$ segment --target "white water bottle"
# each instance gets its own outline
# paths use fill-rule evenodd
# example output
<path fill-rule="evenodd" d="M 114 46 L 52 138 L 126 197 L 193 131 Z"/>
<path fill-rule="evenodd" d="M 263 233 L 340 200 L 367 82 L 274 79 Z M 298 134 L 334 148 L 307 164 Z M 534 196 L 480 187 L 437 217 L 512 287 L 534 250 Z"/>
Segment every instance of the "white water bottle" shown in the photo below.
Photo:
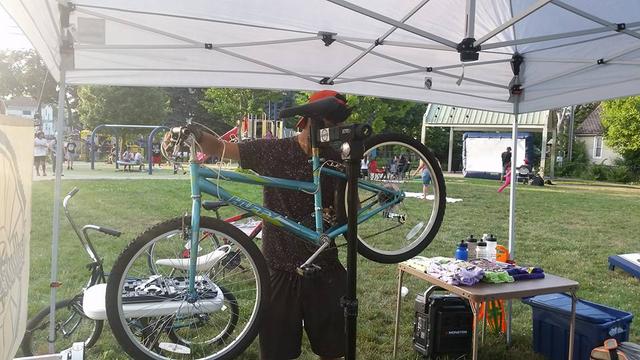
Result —
<path fill-rule="evenodd" d="M 496 260 L 496 251 L 497 241 L 496 237 L 493 236 L 493 234 L 490 234 L 488 238 L 485 240 L 487 244 L 487 248 L 488 260 L 495 262 Z"/>
<path fill-rule="evenodd" d="M 476 257 L 479 259 L 487 259 L 488 261 L 488 254 L 487 243 L 483 241 L 481 241 L 477 243 L 476 252 Z"/>

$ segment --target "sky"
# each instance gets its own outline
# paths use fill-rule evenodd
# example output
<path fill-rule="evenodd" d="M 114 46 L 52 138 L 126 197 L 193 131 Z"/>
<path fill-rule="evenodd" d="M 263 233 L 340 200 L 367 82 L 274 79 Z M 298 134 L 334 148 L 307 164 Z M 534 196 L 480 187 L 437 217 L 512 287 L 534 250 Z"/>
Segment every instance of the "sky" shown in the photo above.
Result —
<path fill-rule="evenodd" d="M 9 15 L 5 11 L 0 5 L 0 51 L 8 49 L 28 49 L 32 47 L 28 39 L 24 35 L 19 27 L 15 23 Z"/>

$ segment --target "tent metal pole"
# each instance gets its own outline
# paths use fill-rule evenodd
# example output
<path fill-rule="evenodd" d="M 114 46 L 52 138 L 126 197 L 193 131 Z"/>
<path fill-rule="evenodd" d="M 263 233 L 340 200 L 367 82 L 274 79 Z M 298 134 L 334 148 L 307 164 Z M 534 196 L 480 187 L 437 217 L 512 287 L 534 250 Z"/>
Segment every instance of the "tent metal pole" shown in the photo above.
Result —
<path fill-rule="evenodd" d="M 416 65 L 416 70 L 410 70 L 390 73 L 386 73 L 375 75 L 353 78 L 346 79 L 340 80 L 335 81 L 334 84 L 339 84 L 357 81 L 388 77 L 411 74 L 417 73 L 421 73 L 425 72 L 425 67 Z M 501 63 L 505 63 L 511 61 L 508 59 L 503 59 L 499 60 L 494 60 L 479 62 L 481 61 L 470 63 L 464 67 L 469 67 L 481 65 L 487 65 Z M 435 71 L 442 70 L 453 69 L 462 67 L 462 64 L 454 64 L 450 65 L 438 66 L 431 68 L 432 72 L 437 72 Z M 371 54 L 377 55 L 375 52 Z"/>
<path fill-rule="evenodd" d="M 58 94 L 58 117 L 56 123 L 56 155 L 55 159 L 56 163 L 54 187 L 53 206 L 51 257 L 50 297 L 49 329 L 48 344 L 48 350 L 52 355 L 55 351 L 54 345 L 56 328 L 55 315 L 55 308 L 57 292 L 57 288 L 59 284 L 57 277 L 58 267 L 58 249 L 60 233 L 60 208 L 61 186 L 61 179 L 63 163 L 63 148 L 65 125 L 64 117 L 65 111 L 66 81 L 66 72 L 64 67 L 61 67 Z"/>
<path fill-rule="evenodd" d="M 509 237 L 508 248 L 511 261 L 515 258 L 515 214 L 516 200 L 515 198 L 517 182 L 516 170 L 517 166 L 518 125 L 519 107 L 519 96 L 515 96 L 516 100 L 514 104 L 514 117 L 512 129 L 512 149 L 511 172 L 510 200 L 509 215 Z"/>
<path fill-rule="evenodd" d="M 350 62 L 328 79 L 329 84 L 350 68 L 379 45 L 382 45 L 383 41 L 393 33 L 399 27 L 393 26 L 371 44 L 367 49 L 363 51 Z M 403 24 L 405 22 L 425 5 L 429 0 L 423 0 L 416 6 L 400 20 Z M 476 1 L 474 0 L 467 0 L 470 1 Z"/>
<path fill-rule="evenodd" d="M 517 182 L 516 170 L 518 136 L 518 127 L 519 105 L 520 96 L 516 94 L 514 105 L 514 117 L 512 131 L 512 149 L 511 172 L 510 200 L 509 213 L 509 238 L 508 247 L 510 260 L 514 260 L 515 256 L 515 231 L 516 227 L 515 220 L 516 197 L 515 199 Z M 507 304 L 506 335 L 507 344 L 510 345 L 512 340 L 511 335 L 512 309 L 512 301 L 508 299 Z"/>
<path fill-rule="evenodd" d="M 600 27 L 598 28 L 576 31 L 570 31 L 570 32 L 525 38 L 513 40 L 509 40 L 482 45 L 482 51 L 493 49 L 497 49 L 509 46 L 536 43 L 553 40 L 565 39 L 587 35 L 604 33 L 612 30 L 607 27 Z M 627 28 L 633 28 L 640 26 L 640 22 L 635 22 L 627 24 Z M 562 44 L 562 46 L 568 46 L 577 44 L 583 42 L 584 40 Z M 527 53 L 531 54 L 541 50 L 540 48 Z M 619 33 L 611 34 L 611 36 L 615 36 Z"/>
<path fill-rule="evenodd" d="M 636 38 L 640 39 L 640 34 L 629 30 L 625 28 L 623 29 L 618 29 L 618 25 L 610 22 L 586 12 L 567 4 L 562 1 L 556 0 L 551 0 L 553 4 L 573 13 L 579 16 L 597 23 L 607 27 L 612 31 L 621 32 Z"/>
<path fill-rule="evenodd" d="M 522 13 L 512 18 L 495 29 L 474 42 L 474 47 L 482 44 L 496 35 L 500 33 L 531 14 L 550 2 L 551 0 L 539 0 Z"/>
<path fill-rule="evenodd" d="M 600 28 L 595 28 L 577 31 L 540 36 L 534 37 L 511 40 L 487 44 L 482 45 L 482 51 L 486 50 L 506 47 L 515 45 L 526 44 L 569 38 L 578 37 L 586 35 L 602 33 L 611 31 L 611 29 L 607 27 L 598 27 Z M 632 28 L 640 26 L 640 22 L 627 23 L 627 28 Z M 527 53 L 528 54 L 539 51 L 537 49 Z M 563 46 L 572 45 L 570 44 L 563 44 Z M 617 34 L 611 34 L 616 36 Z"/>
<path fill-rule="evenodd" d="M 233 25 L 255 28 L 261 29 L 283 31 L 304 34 L 316 34 L 313 32 L 300 30 L 298 29 L 291 29 L 279 27 L 251 24 L 244 22 L 239 22 L 191 16 L 174 14 L 162 13 L 147 11 L 142 11 L 112 7 L 83 4 L 75 4 L 78 10 L 84 8 L 89 8 L 112 11 L 122 12 L 132 14 L 139 14 L 156 16 L 198 21 L 215 23 Z"/>
<path fill-rule="evenodd" d="M 394 19 L 375 12 L 343 0 L 326 0 L 332 3 L 345 8 L 387 24 L 392 25 L 411 33 L 431 40 L 452 48 L 457 49 L 457 43 L 420 29 L 403 23 Z"/>
<path fill-rule="evenodd" d="M 428 114 L 430 110 L 432 105 L 430 104 L 428 104 L 425 112 L 423 115 L 421 131 L 421 143 L 425 144 L 426 146 L 426 136 L 427 118 L 427 114 Z"/>
<path fill-rule="evenodd" d="M 466 34 L 465 38 L 474 38 L 475 30 L 475 18 L 476 0 L 466 0 L 466 29 L 465 34 Z"/>
<path fill-rule="evenodd" d="M 533 82 L 529 84 L 526 83 L 522 85 L 525 86 L 529 89 L 544 83 L 562 78 L 579 72 L 587 70 L 594 67 L 600 66 L 600 64 L 592 64 L 578 67 L 563 73 L 555 75 Z M 602 59 L 604 64 L 609 61 L 614 60 L 621 57 L 633 52 L 640 50 L 640 46 L 635 46 L 627 48 L 607 58 Z"/>

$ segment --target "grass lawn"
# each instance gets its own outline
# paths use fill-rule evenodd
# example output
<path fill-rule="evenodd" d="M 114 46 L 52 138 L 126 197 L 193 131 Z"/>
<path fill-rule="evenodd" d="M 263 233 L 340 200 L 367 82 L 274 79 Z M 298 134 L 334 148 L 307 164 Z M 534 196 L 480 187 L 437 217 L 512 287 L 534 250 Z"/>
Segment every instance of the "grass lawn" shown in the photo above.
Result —
<path fill-rule="evenodd" d="M 614 254 L 640 251 L 637 232 L 640 227 L 640 189 L 579 186 L 547 186 L 543 188 L 520 186 L 517 198 L 517 259 L 519 263 L 542 266 L 547 272 L 574 279 L 580 283 L 579 297 L 640 315 L 640 281 L 619 271 L 607 271 L 607 256 Z M 180 180 L 82 180 L 66 179 L 62 185 L 65 193 L 77 185 L 81 190 L 74 199 L 71 210 L 78 224 L 94 223 L 119 229 L 126 233 L 119 239 L 98 235 L 93 236 L 94 244 L 105 260 L 105 269 L 109 269 L 126 243 L 152 224 L 181 215 L 190 208 L 189 183 L 184 178 Z M 499 243 L 505 245 L 508 231 L 508 193 L 497 194 L 498 181 L 452 178 L 447 180 L 448 195 L 465 201 L 448 205 L 443 226 L 432 244 L 423 254 L 427 256 L 452 256 L 457 242 L 470 234 L 495 233 Z M 358 350 L 360 359 L 386 359 L 391 358 L 397 270 L 394 265 L 380 265 L 359 257 L 358 293 L 360 302 Z M 48 303 L 53 181 L 40 181 L 33 184 L 33 209 L 31 241 L 31 272 L 29 300 L 30 316 Z M 539 359 L 531 350 L 531 312 L 528 306 L 514 301 L 513 346 L 508 350 L 501 335 L 490 335 L 480 350 L 480 359 Z M 88 274 L 85 267 L 88 262 L 69 226 L 63 218 L 61 233 L 60 256 L 60 279 L 63 283 L 59 299 L 73 295 L 82 287 Z M 415 352 L 411 349 L 412 309 L 416 293 L 424 291 L 427 285 L 409 277 L 405 283 L 411 292 L 404 299 L 401 327 L 400 359 L 416 359 Z M 128 359 L 119 347 L 106 326 L 97 346 L 88 351 L 88 359 Z M 245 197 L 259 202 L 261 194 L 258 188 L 229 184 L 228 188 L 242 192 Z M 640 326 L 634 325 L 631 332 L 631 341 L 640 342 Z M 257 359 L 255 343 L 242 358 Z M 301 359 L 314 359 L 306 345 Z"/>

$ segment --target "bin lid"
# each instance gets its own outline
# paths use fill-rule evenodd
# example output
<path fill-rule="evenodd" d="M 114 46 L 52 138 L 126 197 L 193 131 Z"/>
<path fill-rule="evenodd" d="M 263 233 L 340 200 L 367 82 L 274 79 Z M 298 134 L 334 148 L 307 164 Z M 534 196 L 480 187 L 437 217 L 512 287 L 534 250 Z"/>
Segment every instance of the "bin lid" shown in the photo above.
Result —
<path fill-rule="evenodd" d="M 578 300 L 576 307 L 576 318 L 585 321 L 599 324 L 614 321 L 632 315 L 629 313 L 602 305 L 583 300 Z M 537 308 L 543 308 L 548 311 L 560 313 L 568 317 L 571 313 L 571 298 L 568 294 L 556 293 L 536 296 L 528 299 L 523 299 L 523 302 Z"/>

